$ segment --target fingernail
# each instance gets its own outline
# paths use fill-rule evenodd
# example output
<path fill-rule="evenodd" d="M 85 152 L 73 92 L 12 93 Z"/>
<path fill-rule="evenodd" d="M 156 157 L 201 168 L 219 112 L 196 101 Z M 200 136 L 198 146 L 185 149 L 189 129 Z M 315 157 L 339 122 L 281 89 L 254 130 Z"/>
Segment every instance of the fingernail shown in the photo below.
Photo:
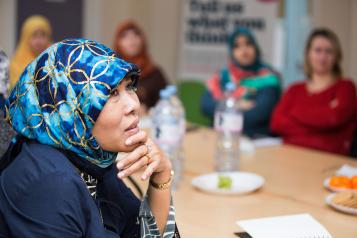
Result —
<path fill-rule="evenodd" d="M 147 176 L 146 178 L 146 175 L 142 175 L 142 180 L 146 180 Z"/>
<path fill-rule="evenodd" d="M 118 163 L 117 166 L 117 167 L 119 170 L 122 169 L 123 165 L 122 163 Z"/>
<path fill-rule="evenodd" d="M 125 142 L 126 145 L 130 145 L 132 142 L 132 140 L 131 139 L 127 139 Z"/>
<path fill-rule="evenodd" d="M 124 172 L 121 172 L 117 175 L 121 178 L 123 178 L 125 174 Z"/>

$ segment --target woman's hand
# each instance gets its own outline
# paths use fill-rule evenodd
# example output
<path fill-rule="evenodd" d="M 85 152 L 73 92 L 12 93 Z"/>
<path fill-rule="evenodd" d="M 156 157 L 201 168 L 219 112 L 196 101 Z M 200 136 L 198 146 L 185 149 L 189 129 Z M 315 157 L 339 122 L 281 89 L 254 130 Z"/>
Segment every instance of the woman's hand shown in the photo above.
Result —
<path fill-rule="evenodd" d="M 143 131 L 140 132 L 127 139 L 126 144 L 127 146 L 137 145 L 133 151 L 128 153 L 123 153 L 122 157 L 116 160 L 116 165 L 119 171 L 118 176 L 121 179 L 131 175 L 136 172 L 145 169 L 141 177 L 143 181 L 147 179 L 154 175 L 155 175 L 155 181 L 156 179 L 160 182 L 170 176 L 171 167 L 171 163 L 165 154 L 154 144 L 152 140 L 147 138 L 147 134 Z"/>
<path fill-rule="evenodd" d="M 141 177 L 142 180 L 147 180 L 148 178 L 155 183 L 160 184 L 170 181 L 171 175 L 171 162 L 163 152 L 155 145 L 151 139 L 148 139 L 146 133 L 141 131 L 126 140 L 126 146 L 134 146 L 134 149 L 128 153 L 124 153 L 122 157 L 116 161 L 116 165 L 119 170 L 118 177 L 120 180 L 140 170 L 145 169 Z M 149 186 L 147 194 L 150 208 L 154 216 L 161 234 L 163 234 L 165 229 L 170 208 L 171 189 L 159 190 Z"/>
<path fill-rule="evenodd" d="M 255 106 L 255 102 L 252 100 L 247 100 L 243 99 L 238 101 L 239 107 L 240 109 L 244 111 L 249 110 Z"/>

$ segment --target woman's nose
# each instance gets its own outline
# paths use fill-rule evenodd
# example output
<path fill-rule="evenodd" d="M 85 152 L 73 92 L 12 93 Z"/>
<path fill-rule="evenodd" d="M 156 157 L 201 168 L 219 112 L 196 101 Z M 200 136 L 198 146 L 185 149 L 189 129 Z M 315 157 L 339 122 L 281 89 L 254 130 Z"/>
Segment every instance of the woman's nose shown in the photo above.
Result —
<path fill-rule="evenodd" d="M 126 92 L 125 95 L 124 102 L 125 100 L 125 109 L 124 111 L 126 115 L 133 114 L 135 115 L 139 114 L 140 107 L 140 103 L 138 98 L 136 94 L 131 92 L 131 93 Z"/>

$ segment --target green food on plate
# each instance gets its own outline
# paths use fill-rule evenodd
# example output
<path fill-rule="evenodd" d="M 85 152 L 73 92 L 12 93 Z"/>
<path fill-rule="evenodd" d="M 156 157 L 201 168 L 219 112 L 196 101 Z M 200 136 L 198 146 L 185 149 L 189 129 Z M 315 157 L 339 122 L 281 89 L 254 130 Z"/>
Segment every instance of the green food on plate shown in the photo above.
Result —
<path fill-rule="evenodd" d="M 221 189 L 231 189 L 232 187 L 232 181 L 231 177 L 222 175 L 219 175 L 218 178 L 218 188 Z"/>

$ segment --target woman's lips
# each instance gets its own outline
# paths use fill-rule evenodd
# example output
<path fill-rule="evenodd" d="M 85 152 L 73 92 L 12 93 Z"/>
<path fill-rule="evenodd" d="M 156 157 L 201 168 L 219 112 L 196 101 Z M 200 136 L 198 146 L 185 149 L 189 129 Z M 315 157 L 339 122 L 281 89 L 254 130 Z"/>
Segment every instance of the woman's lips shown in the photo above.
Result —
<path fill-rule="evenodd" d="M 139 120 L 135 120 L 125 131 L 127 134 L 132 135 L 137 133 L 138 131 L 139 133 L 139 128 L 138 126 Z"/>
<path fill-rule="evenodd" d="M 136 127 L 129 129 L 126 130 L 126 133 L 130 135 L 133 135 L 139 132 L 139 128 L 137 125 Z"/>

